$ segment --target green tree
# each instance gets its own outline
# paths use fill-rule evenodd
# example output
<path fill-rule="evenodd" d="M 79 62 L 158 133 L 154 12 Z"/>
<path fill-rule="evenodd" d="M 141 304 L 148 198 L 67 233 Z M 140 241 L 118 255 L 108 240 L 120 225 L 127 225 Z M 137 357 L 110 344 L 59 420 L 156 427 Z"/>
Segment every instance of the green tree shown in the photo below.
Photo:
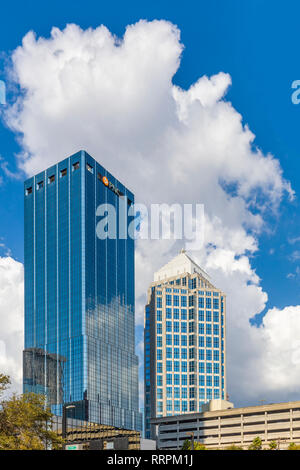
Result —
<path fill-rule="evenodd" d="M 5 375 L 0 373 L 0 397 L 6 389 L 7 389 L 11 382 L 9 376 Z"/>
<path fill-rule="evenodd" d="M 277 446 L 277 442 L 273 440 L 273 442 L 272 440 L 269 444 L 269 450 L 277 450 L 278 444 Z"/>
<path fill-rule="evenodd" d="M 201 442 L 194 441 L 194 450 L 207 450 L 207 449 L 204 444 L 200 443 Z M 190 440 L 186 439 L 183 444 L 182 450 L 192 450 L 192 445 Z"/>
<path fill-rule="evenodd" d="M 194 445 L 194 450 L 207 450 L 206 446 L 203 444 L 199 442 L 196 442 L 195 440 Z"/>
<path fill-rule="evenodd" d="M 297 445 L 293 442 L 291 442 L 288 447 L 288 450 L 300 450 L 300 445 Z"/>
<path fill-rule="evenodd" d="M 262 448 L 262 441 L 260 437 L 255 437 L 257 438 L 254 438 L 252 442 L 248 448 L 250 450 L 261 450 Z"/>
<path fill-rule="evenodd" d="M 191 450 L 191 442 L 187 439 L 186 439 L 183 444 L 182 449 L 183 450 Z"/>
<path fill-rule="evenodd" d="M 18 396 L 14 395 L 7 399 L 2 399 L 0 405 L 0 450 L 42 450 L 50 448 L 53 449 L 61 449 L 64 441 L 60 436 L 51 429 L 52 419 L 52 414 L 46 406 L 44 396 L 29 393 Z M 10 382 L 9 377 L 0 374 L 0 393 L 6 390 Z"/>

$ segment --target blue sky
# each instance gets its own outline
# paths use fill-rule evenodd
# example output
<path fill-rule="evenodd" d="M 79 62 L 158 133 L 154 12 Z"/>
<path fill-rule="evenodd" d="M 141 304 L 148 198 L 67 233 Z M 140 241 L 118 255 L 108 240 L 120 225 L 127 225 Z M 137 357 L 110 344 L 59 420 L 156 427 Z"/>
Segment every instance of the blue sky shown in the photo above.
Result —
<path fill-rule="evenodd" d="M 292 0 L 283 6 L 282 2 L 262 0 L 221 0 L 180 2 L 136 1 L 124 2 L 116 1 L 112 4 L 104 4 L 97 1 L 59 1 L 53 0 L 50 5 L 36 1 L 6 3 L 1 12 L 0 45 L 0 78 L 5 79 L 4 69 L 11 52 L 20 45 L 23 37 L 30 30 L 34 30 L 38 36 L 48 37 L 53 26 L 63 29 L 67 23 L 76 23 L 84 29 L 105 24 L 111 32 L 121 37 L 127 25 L 135 23 L 140 19 L 166 19 L 177 25 L 181 32 L 181 42 L 185 45 L 180 67 L 172 81 L 185 90 L 201 76 L 217 74 L 221 71 L 231 74 L 232 82 L 227 97 L 256 136 L 255 145 L 263 150 L 265 155 L 269 152 L 279 160 L 286 180 L 290 181 L 297 198 L 292 202 L 284 198 L 277 214 L 264 214 L 269 223 L 259 238 L 259 250 L 251 255 L 252 265 L 261 280 L 261 286 L 268 294 L 269 300 L 264 311 L 257 318 L 257 323 L 266 311 L 275 306 L 281 310 L 288 305 L 300 305 L 300 274 L 296 274 L 299 262 L 300 240 L 299 198 L 300 190 L 300 144 L 299 137 L 300 105 L 294 105 L 291 100 L 291 83 L 300 78 L 297 44 L 299 39 L 299 22 L 300 4 Z M 23 182 L 18 175 L 14 175 L 16 168 L 15 154 L 21 151 L 15 134 L 2 123 L 0 127 L 0 154 L 3 160 L 0 172 L 3 182 L 0 186 L 0 241 L 7 247 L 2 249 L 3 256 L 8 248 L 16 260 L 23 261 Z M 14 92 L 8 89 L 8 103 Z"/>
<path fill-rule="evenodd" d="M 300 194 L 300 148 L 299 133 L 300 107 L 291 102 L 291 83 L 299 77 L 299 66 L 297 58 L 298 22 L 300 5 L 292 1 L 283 8 L 281 1 L 269 2 L 264 0 L 238 1 L 213 1 L 208 2 L 189 2 L 187 6 L 179 2 L 116 2 L 113 7 L 94 1 L 51 2 L 48 6 L 37 1 L 7 3 L 2 9 L 0 36 L 0 46 L 2 61 L 0 70 L 3 76 L 4 61 L 8 54 L 20 44 L 23 37 L 29 30 L 33 30 L 39 35 L 48 36 L 53 25 L 63 28 L 67 23 L 75 22 L 83 28 L 104 24 L 114 33 L 121 36 L 126 26 L 141 19 L 167 19 L 178 25 L 185 48 L 180 69 L 173 81 L 185 89 L 203 74 L 211 75 L 222 70 L 231 74 L 233 84 L 228 96 L 256 136 L 255 144 L 279 158 L 286 179 L 290 181 L 296 194 Z M 294 203 L 282 204 L 279 217 L 272 222 L 272 233 L 266 233 L 260 239 L 260 251 L 255 256 L 254 262 L 263 285 L 269 294 L 269 306 L 281 306 L 300 303 L 299 279 L 287 278 L 288 273 L 294 273 L 296 265 L 290 258 L 291 254 L 300 248 L 300 242 L 290 245 L 286 239 L 300 236 L 299 202 L 297 198 Z M 23 220 L 22 181 L 7 178 L 2 174 L 6 182 L 0 189 L 0 206 L 1 236 L 16 258 L 23 261 L 23 241 L 22 234 Z M 0 126 L 0 153 L 7 162 L 11 172 L 15 170 L 14 153 L 20 151 L 15 136 L 12 132 Z"/>

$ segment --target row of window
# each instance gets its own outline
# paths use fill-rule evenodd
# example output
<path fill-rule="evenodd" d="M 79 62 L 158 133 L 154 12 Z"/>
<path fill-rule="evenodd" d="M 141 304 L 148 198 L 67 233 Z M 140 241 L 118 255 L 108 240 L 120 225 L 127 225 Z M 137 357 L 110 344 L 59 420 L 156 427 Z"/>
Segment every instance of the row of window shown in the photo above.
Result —
<path fill-rule="evenodd" d="M 218 349 L 213 350 L 211 349 L 199 349 L 198 353 L 198 357 L 199 361 L 212 361 L 212 360 L 216 362 L 220 361 L 220 354 Z M 195 348 L 189 348 L 189 356 L 187 353 L 187 348 L 174 348 L 173 353 L 174 359 L 196 359 Z M 166 348 L 166 356 L 171 358 L 172 358 L 172 348 Z M 162 349 L 157 349 L 157 359 L 162 358 Z M 221 356 L 221 360 L 224 364 L 224 354 L 222 351 Z M 170 355 L 168 356 L 168 350 L 170 350 Z M 180 354 L 181 351 L 181 356 Z"/>
<path fill-rule="evenodd" d="M 205 321 L 209 322 L 213 321 L 215 323 L 219 323 L 220 316 L 219 311 L 206 310 L 206 312 L 203 310 L 198 310 L 198 321 L 203 322 Z M 183 321 L 187 321 L 187 309 L 181 309 L 181 311 L 177 308 L 173 308 L 173 315 L 171 308 L 166 308 L 166 320 L 171 320 L 172 319 L 177 320 L 181 319 Z M 156 315 L 157 321 L 160 322 L 163 320 L 163 310 L 157 310 Z M 188 316 L 190 321 L 195 319 L 195 313 L 194 309 L 189 309 Z M 221 324 L 225 323 L 224 322 L 224 317 L 225 316 L 221 315 Z"/>

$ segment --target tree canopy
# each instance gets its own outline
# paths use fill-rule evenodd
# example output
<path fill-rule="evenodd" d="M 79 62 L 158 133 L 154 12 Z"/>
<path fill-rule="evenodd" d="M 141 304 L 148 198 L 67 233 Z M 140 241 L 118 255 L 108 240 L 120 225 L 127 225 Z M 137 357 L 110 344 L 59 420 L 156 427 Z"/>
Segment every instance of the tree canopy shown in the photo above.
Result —
<path fill-rule="evenodd" d="M 8 399 L 1 399 L 0 404 L 0 450 L 34 450 L 61 449 L 63 444 L 63 439 L 51 429 L 52 419 L 52 414 L 49 408 L 47 408 L 44 396 L 30 393 L 19 395 L 14 394 Z M 7 389 L 10 384 L 10 378 L 0 373 L 0 396 Z"/>

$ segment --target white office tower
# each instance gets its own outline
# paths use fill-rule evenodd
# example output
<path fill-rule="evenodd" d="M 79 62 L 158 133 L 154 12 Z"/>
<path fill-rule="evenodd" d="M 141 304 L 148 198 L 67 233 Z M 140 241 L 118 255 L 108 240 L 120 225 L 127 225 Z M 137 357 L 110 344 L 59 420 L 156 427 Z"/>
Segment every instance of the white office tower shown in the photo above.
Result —
<path fill-rule="evenodd" d="M 148 302 L 145 309 L 144 339 L 145 379 L 145 438 L 155 438 L 155 429 L 150 424 L 150 419 L 155 417 L 170 416 L 202 411 L 202 405 L 212 400 L 226 400 L 226 372 L 225 315 L 226 309 L 225 294 L 215 287 L 206 273 L 183 251 L 154 274 L 154 280 L 148 290 Z"/>

